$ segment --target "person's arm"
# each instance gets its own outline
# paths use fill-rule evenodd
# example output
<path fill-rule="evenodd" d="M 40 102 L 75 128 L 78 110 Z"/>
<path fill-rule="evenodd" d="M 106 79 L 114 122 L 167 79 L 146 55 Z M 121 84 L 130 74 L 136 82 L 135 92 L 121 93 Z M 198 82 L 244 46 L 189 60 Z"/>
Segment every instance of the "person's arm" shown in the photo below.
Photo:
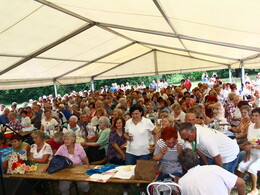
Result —
<path fill-rule="evenodd" d="M 246 185 L 244 180 L 239 177 L 238 177 L 236 182 L 235 185 L 237 187 L 238 195 L 245 195 L 246 189 Z"/>
<path fill-rule="evenodd" d="M 125 156 L 126 157 L 124 152 L 122 150 L 118 145 L 118 144 L 115 143 L 111 145 L 122 155 L 122 159 L 125 160 Z"/>
<path fill-rule="evenodd" d="M 30 145 L 29 144 L 25 144 L 22 149 L 22 150 L 28 152 L 26 153 L 30 152 Z"/>
<path fill-rule="evenodd" d="M 89 161 L 86 155 L 82 160 L 83 164 L 85 165 L 89 165 Z"/>
<path fill-rule="evenodd" d="M 101 145 L 96 142 L 84 142 L 85 144 L 85 146 L 96 147 Z"/>
<path fill-rule="evenodd" d="M 158 141 L 160 137 L 159 130 L 158 132 L 156 128 L 154 128 L 152 132 L 152 133 L 154 136 L 154 143 L 158 143 L 156 142 Z"/>
<path fill-rule="evenodd" d="M 219 154 L 217 155 L 214 157 L 213 157 L 215 164 L 221 167 L 223 167 L 223 163 L 221 157 L 221 155 Z"/>
<path fill-rule="evenodd" d="M 42 124 L 41 123 L 40 130 L 44 130 L 44 128 Z"/>
<path fill-rule="evenodd" d="M 33 153 L 31 153 L 29 159 L 29 161 L 37 163 L 48 163 L 49 160 L 48 160 L 50 156 L 50 154 L 44 154 L 42 158 L 41 159 L 37 159 L 33 158 Z"/>
<path fill-rule="evenodd" d="M 153 156 L 153 160 L 156 161 L 160 161 L 167 152 L 168 150 L 167 146 L 163 146 L 160 150 L 160 154 L 159 152 L 158 154 Z"/>
<path fill-rule="evenodd" d="M 125 137 L 127 141 L 132 141 L 134 139 L 130 137 L 128 132 L 125 132 L 124 134 L 124 138 Z"/>
<path fill-rule="evenodd" d="M 199 150 L 197 148 L 196 152 L 202 160 L 206 166 L 207 164 L 208 166 L 208 161 L 206 156 Z"/>

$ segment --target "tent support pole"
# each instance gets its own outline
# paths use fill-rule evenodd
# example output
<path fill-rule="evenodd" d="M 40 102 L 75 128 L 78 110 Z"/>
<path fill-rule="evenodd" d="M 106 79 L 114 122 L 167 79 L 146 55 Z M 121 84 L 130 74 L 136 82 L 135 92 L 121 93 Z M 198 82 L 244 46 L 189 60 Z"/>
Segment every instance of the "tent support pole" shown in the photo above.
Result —
<path fill-rule="evenodd" d="M 56 81 L 54 80 L 53 79 L 54 92 L 56 98 L 58 96 L 57 89 Z"/>
<path fill-rule="evenodd" d="M 233 82 L 232 81 L 232 76 L 231 67 L 230 65 L 228 69 L 229 71 L 229 83 Z"/>
<path fill-rule="evenodd" d="M 245 70 L 243 61 L 239 62 L 241 63 L 241 81 L 242 87 L 241 85 L 242 91 L 245 85 Z"/>
<path fill-rule="evenodd" d="M 91 90 L 94 91 L 95 89 L 94 78 L 92 78 L 91 81 Z"/>

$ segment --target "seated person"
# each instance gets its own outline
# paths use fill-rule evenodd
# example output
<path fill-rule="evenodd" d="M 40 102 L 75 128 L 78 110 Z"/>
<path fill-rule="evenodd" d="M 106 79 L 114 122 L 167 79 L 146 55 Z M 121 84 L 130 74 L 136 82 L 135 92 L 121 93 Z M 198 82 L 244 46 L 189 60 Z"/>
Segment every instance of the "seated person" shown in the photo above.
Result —
<path fill-rule="evenodd" d="M 39 130 L 32 132 L 32 136 L 33 138 L 34 144 L 31 145 L 30 156 L 28 160 L 32 161 L 30 162 L 43 163 L 48 163 L 51 159 L 53 155 L 53 153 L 50 145 L 44 142 L 44 140 L 45 136 L 43 131 Z"/>
<path fill-rule="evenodd" d="M 15 134 L 11 136 L 10 139 L 13 149 L 14 147 L 14 152 L 25 151 L 27 154 L 27 159 L 30 155 L 30 145 L 27 143 L 22 141 L 23 138 L 22 137 L 20 134 Z"/>
<path fill-rule="evenodd" d="M 239 125 L 235 127 L 231 127 L 230 130 L 231 131 L 235 133 L 236 133 L 236 137 L 238 144 L 241 144 L 245 142 L 246 140 L 248 128 L 251 123 L 251 120 L 249 114 L 251 111 L 251 110 L 250 106 L 246 105 L 245 105 L 240 108 L 241 116 L 242 116 Z"/>
<path fill-rule="evenodd" d="M 2 133 L 0 133 L 0 149 L 4 148 L 8 148 L 9 147 L 6 143 L 6 138 L 4 134 Z"/>
<path fill-rule="evenodd" d="M 51 147 L 54 155 L 56 152 L 63 143 L 64 143 L 63 140 L 64 133 L 59 131 L 60 132 L 55 132 L 53 136 L 49 141 L 48 143 Z"/>
<path fill-rule="evenodd" d="M 40 129 L 44 131 L 45 135 L 50 135 L 54 132 L 55 128 L 59 126 L 59 124 L 51 115 L 51 110 L 45 110 L 44 113 L 45 117 L 41 120 L 41 125 Z"/>
<path fill-rule="evenodd" d="M 31 125 L 31 121 L 30 117 L 27 116 L 27 112 L 28 111 L 25 110 L 21 111 L 21 117 L 22 115 L 21 122 L 22 127 L 30 127 Z"/>
<path fill-rule="evenodd" d="M 9 122 L 7 125 L 13 130 L 17 132 L 21 131 L 22 127 L 22 126 L 18 119 L 17 118 L 15 113 L 11 112 L 8 114 L 8 118 Z M 5 126 L 2 131 L 7 132 L 11 132 L 5 135 L 8 139 L 9 138 L 13 135 L 13 133 L 10 129 L 9 131 L 9 128 Z"/>
<path fill-rule="evenodd" d="M 73 131 L 76 135 L 77 137 L 82 135 L 83 132 L 81 130 L 79 126 L 78 124 L 77 126 L 78 118 L 75 116 L 71 116 L 69 120 L 68 126 L 67 124 L 65 127 L 64 129 L 63 127 L 63 133 L 65 133 L 69 131 Z"/>
<path fill-rule="evenodd" d="M 70 159 L 73 163 L 73 165 L 89 165 L 89 162 L 85 152 L 82 146 L 78 144 L 76 144 L 76 136 L 74 132 L 70 131 L 69 131 L 64 134 L 64 144 L 57 150 L 56 155 L 61 155 L 66 157 Z M 59 181 L 59 188 L 61 192 L 62 195 L 66 195 L 69 194 L 70 188 L 70 183 L 71 185 L 72 181 Z M 77 182 L 77 186 L 81 189 L 81 191 L 85 192 L 85 193 L 89 191 L 90 187 L 88 182 Z"/>
<path fill-rule="evenodd" d="M 125 156 L 126 158 L 125 151 L 127 142 L 124 136 L 124 133 L 125 121 L 123 117 L 118 117 L 114 119 L 115 126 L 111 128 L 113 128 L 114 129 L 110 131 L 109 141 L 108 152 L 108 156 L 109 162 L 113 164 L 117 164 L 124 165 L 125 163 Z"/>
<path fill-rule="evenodd" d="M 103 159 L 107 156 L 107 152 L 109 140 L 110 128 L 110 122 L 108 118 L 104 116 L 101 116 L 99 120 L 99 126 L 101 131 L 100 131 L 98 135 L 99 137 L 97 141 L 95 142 L 83 142 L 80 144 L 84 147 L 87 147 L 85 151 L 86 151 L 88 157 L 90 162 L 98 161 Z"/>
<path fill-rule="evenodd" d="M 177 132 L 175 128 L 171 126 L 172 127 L 166 127 L 162 130 L 161 135 L 161 139 L 158 140 L 156 144 L 155 149 L 153 156 L 153 160 L 155 161 L 159 161 L 159 166 L 162 166 L 162 169 L 160 175 L 158 176 L 158 180 L 162 180 L 165 178 L 169 177 L 169 174 L 173 174 L 177 176 L 177 177 L 181 177 L 183 175 L 182 172 L 182 168 L 179 162 L 178 161 L 178 156 L 179 154 L 185 147 L 184 143 L 178 141 L 178 136 Z"/>

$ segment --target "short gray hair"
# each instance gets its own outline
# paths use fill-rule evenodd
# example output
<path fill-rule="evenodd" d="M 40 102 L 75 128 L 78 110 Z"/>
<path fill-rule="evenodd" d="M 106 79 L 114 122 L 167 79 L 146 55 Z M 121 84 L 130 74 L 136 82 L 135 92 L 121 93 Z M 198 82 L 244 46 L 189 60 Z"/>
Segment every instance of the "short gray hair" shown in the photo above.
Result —
<path fill-rule="evenodd" d="M 99 119 L 99 123 L 101 121 L 106 127 L 110 127 L 111 124 L 109 118 L 105 116 L 101 116 Z"/>
<path fill-rule="evenodd" d="M 177 128 L 179 132 L 184 131 L 182 130 L 191 131 L 196 129 L 196 128 L 193 124 L 188 122 L 183 122 L 185 123 L 181 123 L 180 126 L 179 124 Z"/>
<path fill-rule="evenodd" d="M 78 122 L 78 118 L 74 115 L 72 116 L 71 116 L 69 120 L 74 119 L 75 119 L 75 122 Z"/>
<path fill-rule="evenodd" d="M 67 138 L 71 138 L 75 144 L 76 140 L 76 134 L 72 131 L 66 131 L 68 132 L 64 133 L 64 139 Z"/>
<path fill-rule="evenodd" d="M 56 132 L 55 132 L 53 136 L 55 142 L 58 143 L 62 143 L 64 137 L 64 133 L 60 131 Z"/>
<path fill-rule="evenodd" d="M 188 148 L 187 148 L 183 150 L 178 157 L 178 160 L 183 168 L 187 170 L 189 170 L 189 169 L 198 165 L 199 165 L 199 160 L 197 154 L 190 149 Z"/>

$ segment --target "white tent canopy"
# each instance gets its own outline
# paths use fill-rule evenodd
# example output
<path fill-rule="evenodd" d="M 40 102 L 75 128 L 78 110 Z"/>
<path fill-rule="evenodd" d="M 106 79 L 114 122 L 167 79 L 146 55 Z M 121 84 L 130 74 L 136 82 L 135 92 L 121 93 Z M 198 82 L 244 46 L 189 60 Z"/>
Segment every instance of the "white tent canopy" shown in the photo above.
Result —
<path fill-rule="evenodd" d="M 216 1 L 204 0 L 106 0 L 54 0 L 50 1 L 40 0 L 0 0 L 0 89 L 8 89 L 32 87 L 52 85 L 54 83 L 67 84 L 87 82 L 93 80 L 153 75 L 172 73 L 234 68 L 239 68 L 243 65 L 247 68 L 260 68 L 260 26 L 258 22 L 260 18 L 260 0 L 220 0 Z"/>

